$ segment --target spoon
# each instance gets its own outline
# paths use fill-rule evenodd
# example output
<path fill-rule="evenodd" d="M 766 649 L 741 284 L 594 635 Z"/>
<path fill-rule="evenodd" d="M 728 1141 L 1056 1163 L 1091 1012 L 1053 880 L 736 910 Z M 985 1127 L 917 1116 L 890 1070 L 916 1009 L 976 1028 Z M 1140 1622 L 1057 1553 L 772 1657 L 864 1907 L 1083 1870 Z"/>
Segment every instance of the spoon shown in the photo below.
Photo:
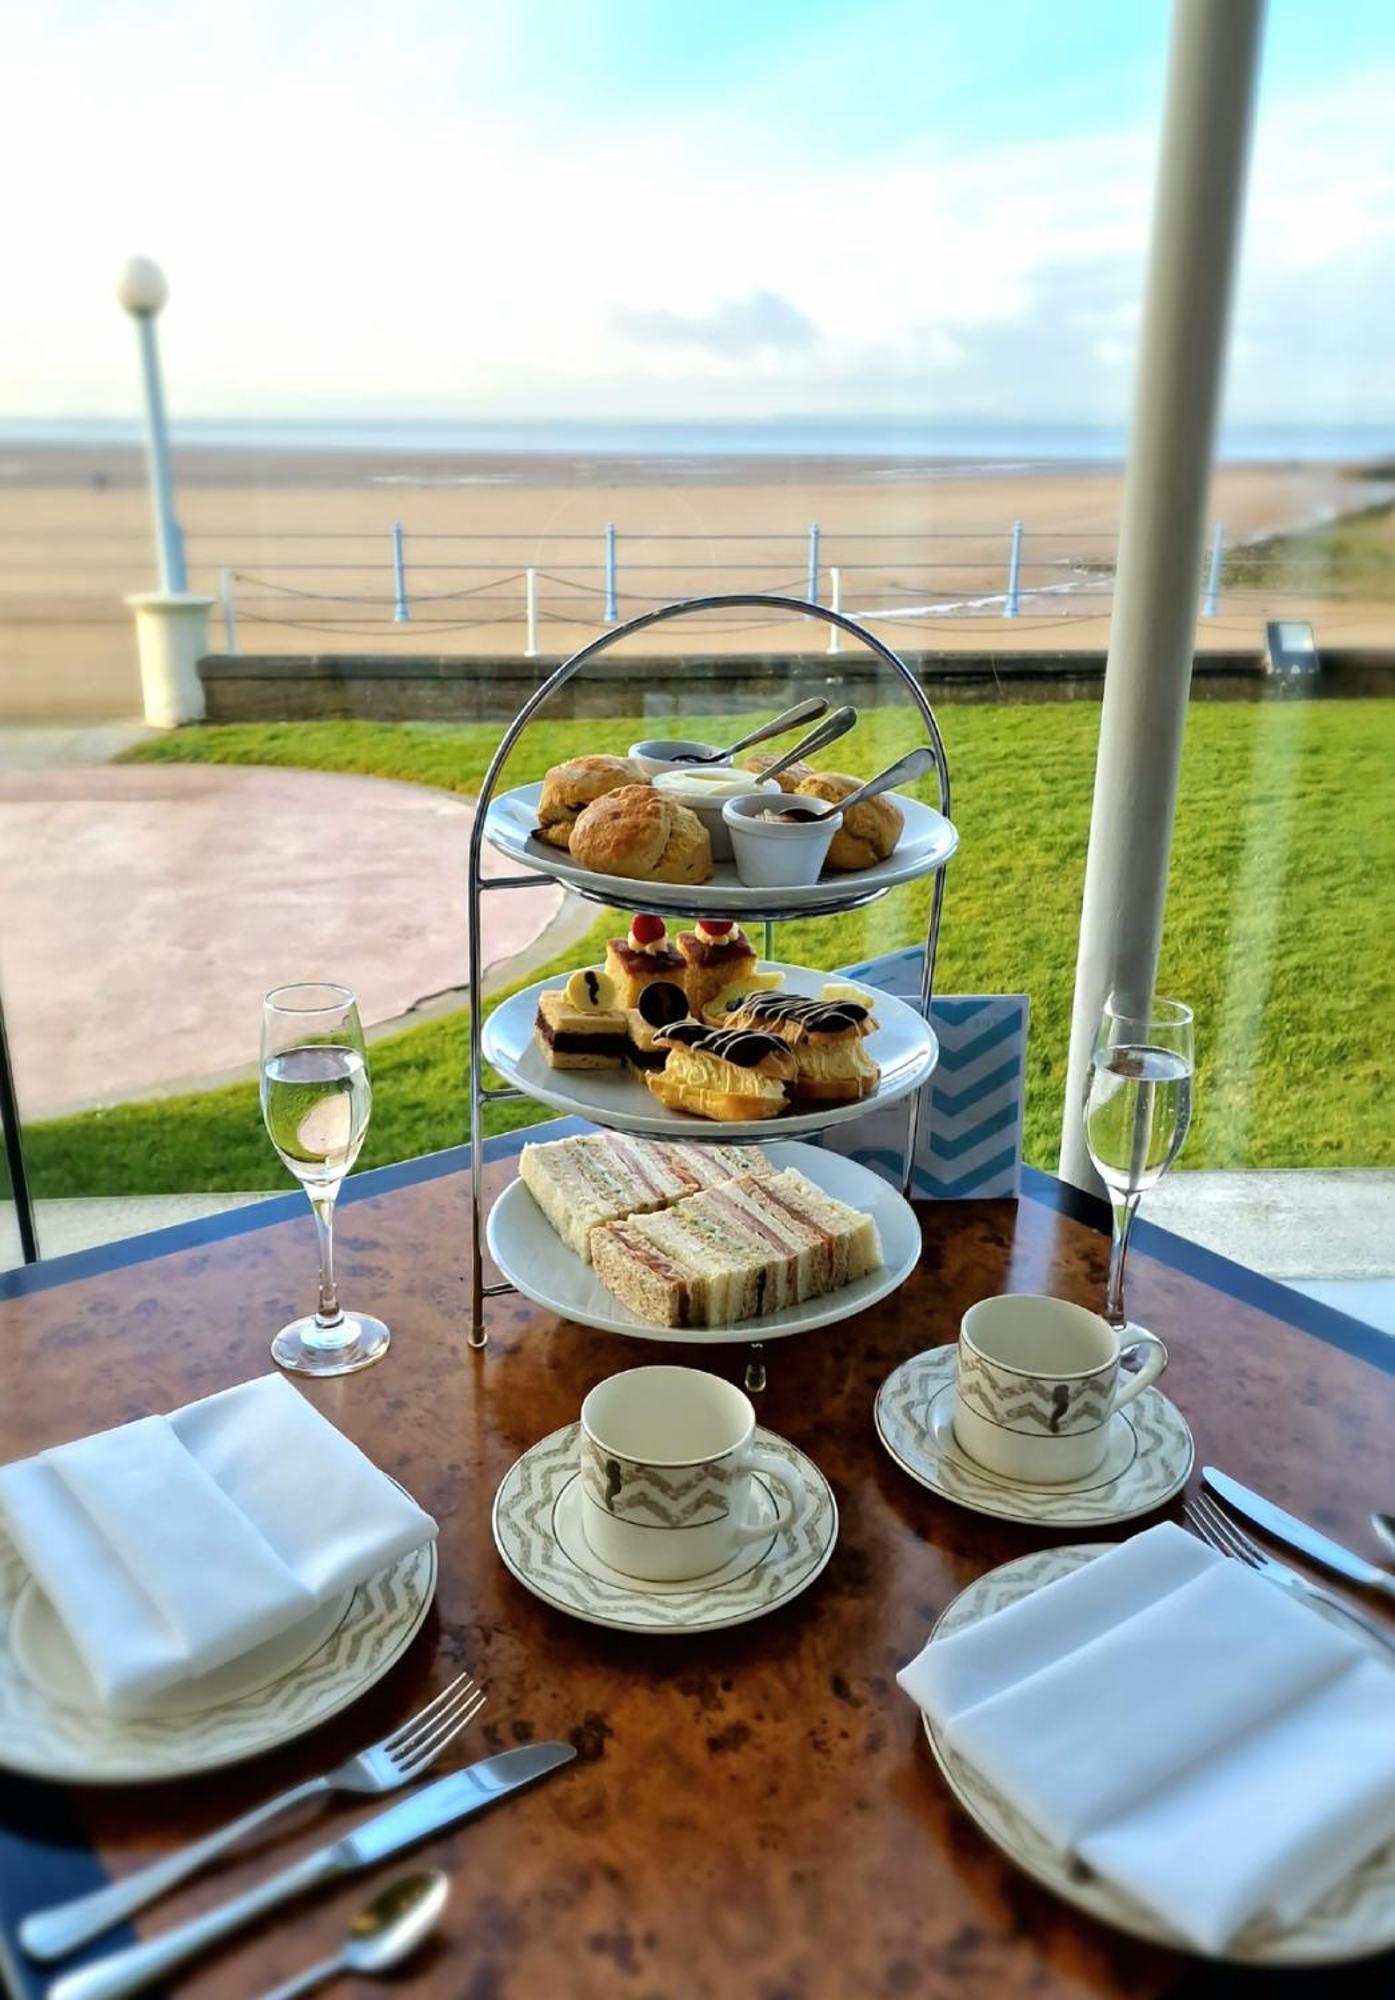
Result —
<path fill-rule="evenodd" d="M 759 775 L 761 781 L 775 779 L 804 755 L 825 747 L 845 735 L 855 724 L 858 718 L 857 710 L 849 705 L 835 711 Z M 756 774 L 752 774 L 752 783 L 756 784 Z"/>
<path fill-rule="evenodd" d="M 333 1956 L 313 1966 L 263 1996 L 263 2000 L 288 2000 L 341 1973 L 376 1974 L 400 1963 L 428 1936 L 449 1897 L 449 1878 L 437 1869 L 399 1877 L 358 1913 L 340 1950 Z"/>
<path fill-rule="evenodd" d="M 683 753 L 670 760 L 675 764 L 723 764 L 739 751 L 818 718 L 827 712 L 829 704 L 826 698 L 816 697 L 797 704 L 770 721 L 753 730 L 722 750 Z"/>
<path fill-rule="evenodd" d="M 1379 1512 L 1373 1512 L 1370 1518 L 1372 1527 L 1378 1537 L 1391 1553 L 1395 1553 L 1395 1517 Z"/>
<path fill-rule="evenodd" d="M 934 766 L 934 753 L 926 746 L 911 751 L 842 800 L 835 802 L 821 801 L 817 802 L 793 801 L 777 815 L 783 820 L 793 822 L 817 820 L 831 813 L 845 814 L 852 807 L 917 777 Z"/>

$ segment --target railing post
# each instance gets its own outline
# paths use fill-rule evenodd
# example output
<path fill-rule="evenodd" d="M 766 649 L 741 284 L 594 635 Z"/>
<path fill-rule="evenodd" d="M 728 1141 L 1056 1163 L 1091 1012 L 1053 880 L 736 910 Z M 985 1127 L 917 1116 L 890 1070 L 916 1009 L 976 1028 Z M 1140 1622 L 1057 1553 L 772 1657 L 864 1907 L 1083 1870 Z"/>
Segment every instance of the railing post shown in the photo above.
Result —
<path fill-rule="evenodd" d="M 1218 520 L 1214 530 L 1202 616 L 1209 618 L 1215 617 L 1217 613 L 1224 552 L 1224 526 Z"/>
<path fill-rule="evenodd" d="M 618 623 L 616 533 L 615 524 L 609 523 L 605 532 L 605 601 L 604 618 L 607 623 Z"/>
<path fill-rule="evenodd" d="M 820 555 L 820 529 L 817 523 L 810 524 L 808 539 L 808 570 L 806 595 L 809 602 L 819 603 Z"/>
<path fill-rule="evenodd" d="M 1019 615 L 1021 553 L 1023 534 L 1023 524 L 1019 518 L 1012 523 L 1007 587 L 1003 612 L 1004 618 L 1016 619 Z"/>
<path fill-rule="evenodd" d="M 841 612 L 842 608 L 842 585 L 841 568 L 833 565 L 829 570 L 830 592 L 830 609 Z M 840 654 L 842 650 L 842 630 L 836 626 L 830 626 L 827 651 L 830 656 Z"/>
<path fill-rule="evenodd" d="M 410 611 L 408 603 L 403 545 L 403 530 L 400 522 L 394 522 L 392 529 L 392 555 L 394 582 L 394 623 L 410 622 Z"/>
<path fill-rule="evenodd" d="M 525 571 L 526 630 L 525 659 L 536 659 L 539 655 L 538 626 L 537 573 L 536 568 L 528 567 Z"/>
<path fill-rule="evenodd" d="M 233 594 L 233 573 L 229 567 L 223 567 L 220 571 L 221 610 L 224 635 L 225 653 L 234 656 L 238 655 L 238 649 Z"/>

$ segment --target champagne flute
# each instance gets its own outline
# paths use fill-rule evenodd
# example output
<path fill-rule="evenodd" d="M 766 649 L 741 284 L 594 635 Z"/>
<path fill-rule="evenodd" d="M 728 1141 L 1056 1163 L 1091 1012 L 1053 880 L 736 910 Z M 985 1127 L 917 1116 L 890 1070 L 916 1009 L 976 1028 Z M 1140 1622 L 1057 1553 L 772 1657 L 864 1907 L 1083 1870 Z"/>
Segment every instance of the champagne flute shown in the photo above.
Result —
<path fill-rule="evenodd" d="M 264 997 L 261 1041 L 260 1098 L 266 1130 L 283 1163 L 304 1185 L 316 1222 L 320 1250 L 319 1310 L 284 1326 L 272 1342 L 273 1359 L 290 1372 L 330 1377 L 359 1370 L 380 1358 L 390 1345 L 389 1328 L 368 1314 L 346 1312 L 339 1303 L 333 1267 L 333 1216 L 338 1194 L 359 1153 L 368 1128 L 372 1092 L 355 995 L 345 987 L 321 982 L 280 986 Z"/>
<path fill-rule="evenodd" d="M 1157 998 L 1145 1007 L 1133 1008 L 1116 994 L 1105 1003 L 1094 1045 L 1084 1111 L 1087 1150 L 1109 1194 L 1114 1224 L 1104 1315 L 1126 1344 L 1133 1331 L 1124 1307 L 1125 1266 L 1132 1225 L 1143 1193 L 1157 1183 L 1179 1154 L 1190 1124 L 1193 1074 L 1193 1015 L 1181 1002 Z"/>

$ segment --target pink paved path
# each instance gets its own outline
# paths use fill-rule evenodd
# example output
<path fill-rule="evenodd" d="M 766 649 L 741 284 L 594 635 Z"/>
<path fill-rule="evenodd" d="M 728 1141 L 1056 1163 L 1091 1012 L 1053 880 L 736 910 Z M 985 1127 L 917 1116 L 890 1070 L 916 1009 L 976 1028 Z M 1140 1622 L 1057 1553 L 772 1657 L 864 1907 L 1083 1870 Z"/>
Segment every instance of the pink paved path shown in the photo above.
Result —
<path fill-rule="evenodd" d="M 466 983 L 465 885 L 472 808 L 463 800 L 423 787 L 356 776 L 228 766 L 134 766 L 0 773 L 0 977 L 22 1109 L 30 1117 L 72 1104 L 117 1100 L 256 1063 L 262 992 L 281 981 L 323 978 L 353 986 L 367 1025 L 394 1019 L 425 997 Z M 487 958 L 510 957 L 534 939 L 561 905 L 560 891 L 546 884 L 486 902 Z"/>

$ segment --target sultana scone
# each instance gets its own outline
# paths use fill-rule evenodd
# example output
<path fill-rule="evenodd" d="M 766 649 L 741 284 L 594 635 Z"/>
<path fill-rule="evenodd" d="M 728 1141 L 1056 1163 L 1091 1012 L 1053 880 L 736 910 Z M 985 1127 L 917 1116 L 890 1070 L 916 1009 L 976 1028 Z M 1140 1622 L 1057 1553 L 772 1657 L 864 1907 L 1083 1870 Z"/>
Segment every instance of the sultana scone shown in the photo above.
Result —
<path fill-rule="evenodd" d="M 599 753 L 583 755 L 551 768 L 544 777 L 539 803 L 537 837 L 556 847 L 567 849 L 575 821 L 588 804 L 612 790 L 646 783 L 637 766 L 624 757 Z"/>
<path fill-rule="evenodd" d="M 572 829 L 570 851 L 574 861 L 598 873 L 633 879 L 697 885 L 712 878 L 713 863 L 709 833 L 695 813 L 647 785 L 631 785 L 606 794 L 584 809 Z"/>
<path fill-rule="evenodd" d="M 812 767 L 800 761 L 791 765 L 776 777 L 775 782 L 785 793 L 794 793 L 802 781 L 815 775 Z M 764 776 L 769 767 L 779 759 L 780 752 L 750 752 L 742 758 L 740 768 L 759 776 Z"/>
<path fill-rule="evenodd" d="M 889 858 L 900 838 L 905 818 L 891 796 L 884 794 L 853 806 L 834 835 L 824 866 L 837 871 L 857 871 Z M 838 803 L 866 781 L 846 774 L 817 772 L 800 781 L 796 789 L 798 794 Z"/>

